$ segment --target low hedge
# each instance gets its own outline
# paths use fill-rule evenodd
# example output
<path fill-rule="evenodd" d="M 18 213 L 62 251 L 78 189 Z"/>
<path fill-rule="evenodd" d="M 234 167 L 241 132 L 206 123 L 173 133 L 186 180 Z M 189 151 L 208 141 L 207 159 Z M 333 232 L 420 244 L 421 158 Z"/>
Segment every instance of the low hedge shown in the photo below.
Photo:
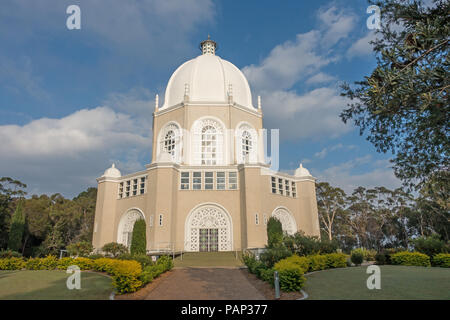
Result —
<path fill-rule="evenodd" d="M 392 264 L 396 265 L 413 266 L 422 266 L 427 267 L 431 266 L 430 261 L 430 257 L 425 254 L 424 254 L 417 252 L 412 252 L 405 251 L 397 253 L 391 255 L 391 260 Z"/>
<path fill-rule="evenodd" d="M 441 254 L 437 254 L 432 257 L 432 265 L 438 267 L 450 268 L 450 254 L 446 253 L 439 253 Z"/>
<path fill-rule="evenodd" d="M 281 290 L 289 292 L 290 291 L 299 291 L 303 286 L 306 280 L 304 276 L 304 269 L 300 265 L 288 260 L 289 259 L 283 259 L 275 264 L 274 269 L 278 271 Z"/>
<path fill-rule="evenodd" d="M 48 256 L 44 258 L 30 258 L 26 260 L 22 258 L 13 257 L 5 259 L 0 259 L 0 270 L 53 270 L 57 269 L 62 270 L 66 270 L 69 266 L 74 265 L 78 266 L 82 270 L 90 270 L 104 272 L 112 276 L 113 284 L 119 294 L 133 292 L 143 285 L 149 282 L 164 272 L 173 268 L 173 261 L 167 256 L 160 257 L 155 265 L 149 265 L 143 270 L 140 262 L 133 260 L 125 260 L 106 258 L 91 259 L 82 257 L 75 258 L 67 257 L 58 260 L 55 256 Z"/>

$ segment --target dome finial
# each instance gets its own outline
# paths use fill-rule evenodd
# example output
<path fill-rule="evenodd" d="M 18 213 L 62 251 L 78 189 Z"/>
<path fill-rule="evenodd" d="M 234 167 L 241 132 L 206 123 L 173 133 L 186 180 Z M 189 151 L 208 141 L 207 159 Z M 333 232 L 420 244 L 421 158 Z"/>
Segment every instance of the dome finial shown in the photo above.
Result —
<path fill-rule="evenodd" d="M 210 39 L 210 35 L 208 33 L 208 39 L 201 42 L 200 45 L 200 50 L 201 50 L 203 55 L 208 54 L 216 55 L 215 54 L 215 52 L 217 48 L 218 47 L 216 42 Z"/>

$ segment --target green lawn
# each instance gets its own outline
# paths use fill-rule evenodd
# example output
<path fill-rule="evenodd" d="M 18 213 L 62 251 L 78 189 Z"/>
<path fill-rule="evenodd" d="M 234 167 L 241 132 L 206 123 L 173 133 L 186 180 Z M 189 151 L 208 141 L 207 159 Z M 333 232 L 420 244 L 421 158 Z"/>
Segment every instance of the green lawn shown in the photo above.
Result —
<path fill-rule="evenodd" d="M 41 300 L 45 299 L 52 300 L 92 300 L 109 299 L 109 296 L 113 290 L 111 279 L 105 275 L 88 272 L 81 272 L 81 290 L 72 289 L 74 290 L 68 290 L 66 284 L 67 278 L 72 274 L 68 274 L 64 271 L 52 271 L 42 270 L 40 271 L 0 271 L 0 300 L 17 300 L 21 299 L 28 300 Z"/>
<path fill-rule="evenodd" d="M 219 267 L 235 267 L 244 266 L 240 258 L 242 254 L 238 253 L 238 259 L 236 259 L 235 252 L 191 252 L 189 253 L 184 253 L 181 260 L 181 256 L 176 257 L 174 261 L 175 267 L 210 267 L 214 266 Z"/>
<path fill-rule="evenodd" d="M 369 290 L 366 285 L 367 278 L 371 275 L 366 273 L 367 267 L 356 267 L 328 270 L 306 275 L 307 280 L 304 289 L 310 297 L 308 299 L 376 299 L 406 299 L 410 300 L 415 299 L 450 299 L 450 269 L 442 268 L 396 266 L 380 266 L 381 272 L 381 290 L 375 289 Z"/>

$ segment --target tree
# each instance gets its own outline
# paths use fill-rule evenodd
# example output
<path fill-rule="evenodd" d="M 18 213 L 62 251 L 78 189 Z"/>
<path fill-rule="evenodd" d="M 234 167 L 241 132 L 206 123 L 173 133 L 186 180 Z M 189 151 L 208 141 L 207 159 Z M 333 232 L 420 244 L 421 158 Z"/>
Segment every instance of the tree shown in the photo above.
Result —
<path fill-rule="evenodd" d="M 13 210 L 14 203 L 18 197 L 22 197 L 27 193 L 21 189 L 26 188 L 26 184 L 8 177 L 2 177 L 0 180 L 0 249 L 5 249 L 7 246 L 9 238 L 9 231 L 11 223 L 10 221 Z"/>
<path fill-rule="evenodd" d="M 19 251 L 22 247 L 22 241 L 24 233 L 25 225 L 25 216 L 22 207 L 22 203 L 23 202 L 19 201 L 16 208 L 11 220 L 11 226 L 9 234 L 8 249 L 15 251 Z"/>
<path fill-rule="evenodd" d="M 131 245 L 130 249 L 130 253 L 134 255 L 145 255 L 146 253 L 146 225 L 144 219 L 140 219 L 135 222 L 133 229 Z"/>
<path fill-rule="evenodd" d="M 270 217 L 267 222 L 267 227 L 268 247 L 270 248 L 275 246 L 281 243 L 283 238 L 283 234 L 282 225 L 280 221 L 274 217 Z"/>
<path fill-rule="evenodd" d="M 419 189 L 421 184 L 433 177 L 449 171 L 450 133 L 450 110 L 448 93 L 450 88 L 449 61 L 449 43 L 450 25 L 447 20 L 450 10 L 450 1 L 434 0 L 434 5 L 426 8 L 421 1 L 383 0 L 384 1 L 368 1 L 380 7 L 381 11 L 381 29 L 376 32 L 377 39 L 372 42 L 377 58 L 377 65 L 373 72 L 362 81 L 356 82 L 353 89 L 347 84 L 343 84 L 341 94 L 352 101 L 340 116 L 344 122 L 351 120 L 360 128 L 360 134 L 368 133 L 367 138 L 376 148 L 378 152 L 393 152 L 394 173 L 409 186 Z M 448 180 L 441 180 L 448 196 L 450 190 Z"/>
<path fill-rule="evenodd" d="M 342 215 L 344 211 L 346 194 L 342 189 L 332 187 L 329 183 L 325 182 L 321 182 L 316 185 L 316 190 L 318 209 L 319 218 L 322 228 L 326 233 L 329 240 L 333 240 L 333 228 L 335 221 L 336 215 Z"/>

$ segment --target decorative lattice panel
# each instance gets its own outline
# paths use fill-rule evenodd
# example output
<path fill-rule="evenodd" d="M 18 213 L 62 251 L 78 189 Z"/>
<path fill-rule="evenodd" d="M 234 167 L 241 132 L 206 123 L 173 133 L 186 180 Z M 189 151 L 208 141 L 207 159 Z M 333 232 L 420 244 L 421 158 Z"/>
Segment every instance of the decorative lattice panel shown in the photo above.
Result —
<path fill-rule="evenodd" d="M 217 238 L 217 245 L 219 251 L 227 251 L 231 250 L 231 227 L 229 219 L 224 211 L 219 208 L 212 206 L 204 206 L 193 212 L 189 220 L 187 234 L 189 235 L 188 240 L 188 249 L 191 251 L 199 251 L 199 244 L 200 240 L 199 229 L 218 229 L 214 233 L 214 238 Z"/>
<path fill-rule="evenodd" d="M 138 220 L 140 219 L 144 219 L 143 215 L 137 210 L 133 209 L 125 213 L 122 217 L 119 224 L 118 237 L 118 242 L 122 244 L 127 245 L 127 235 L 128 233 L 132 233 L 134 227 L 134 223 Z"/>
<path fill-rule="evenodd" d="M 295 221 L 291 214 L 286 210 L 282 208 L 278 208 L 273 212 L 272 216 L 276 218 L 281 222 L 283 231 L 284 231 L 291 235 L 298 231 L 297 230 L 297 229 Z"/>

